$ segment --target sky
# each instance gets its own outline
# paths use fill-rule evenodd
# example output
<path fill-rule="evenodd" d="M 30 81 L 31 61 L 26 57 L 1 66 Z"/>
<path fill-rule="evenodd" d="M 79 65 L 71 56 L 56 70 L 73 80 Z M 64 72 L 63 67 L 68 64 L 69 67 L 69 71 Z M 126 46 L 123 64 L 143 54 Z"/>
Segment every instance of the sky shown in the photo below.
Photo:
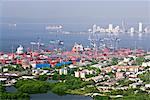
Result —
<path fill-rule="evenodd" d="M 0 0 L 0 18 L 2 22 L 16 22 L 40 22 L 65 23 L 63 22 L 70 23 L 88 23 L 105 22 L 103 21 L 111 22 L 109 21 L 115 22 L 123 20 L 133 21 L 134 22 L 139 21 L 143 21 L 147 23 L 150 23 L 150 0 L 99 0 L 69 0 L 71 1 L 65 0 Z"/>

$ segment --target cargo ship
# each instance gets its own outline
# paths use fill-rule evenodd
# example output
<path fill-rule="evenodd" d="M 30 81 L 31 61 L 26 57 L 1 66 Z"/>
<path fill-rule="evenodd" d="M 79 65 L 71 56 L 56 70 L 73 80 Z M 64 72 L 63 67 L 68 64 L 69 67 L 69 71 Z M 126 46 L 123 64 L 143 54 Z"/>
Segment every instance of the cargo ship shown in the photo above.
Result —
<path fill-rule="evenodd" d="M 60 30 L 64 27 L 61 25 L 49 25 L 44 28 L 47 30 Z"/>

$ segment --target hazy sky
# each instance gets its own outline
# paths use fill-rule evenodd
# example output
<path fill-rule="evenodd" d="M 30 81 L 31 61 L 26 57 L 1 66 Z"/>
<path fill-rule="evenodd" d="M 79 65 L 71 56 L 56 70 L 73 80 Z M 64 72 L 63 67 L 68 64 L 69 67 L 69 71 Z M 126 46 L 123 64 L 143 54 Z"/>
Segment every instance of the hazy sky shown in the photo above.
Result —
<path fill-rule="evenodd" d="M 94 22 L 102 20 L 113 20 L 113 21 L 126 19 L 129 20 L 141 20 L 145 21 L 150 22 L 150 0 L 124 0 L 121 1 L 117 0 L 78 0 L 77 1 L 73 0 L 67 1 L 69 0 L 29 0 L 0 0 L 1 2 L 0 8 L 1 12 L 0 17 L 3 18 L 10 18 L 9 21 L 12 18 L 16 18 L 24 20 L 30 19 L 38 21 L 41 20 L 49 20 L 54 22 L 57 21 L 64 22 L 62 21 L 75 22 L 81 22 L 85 23 L 89 21 L 90 22 Z"/>

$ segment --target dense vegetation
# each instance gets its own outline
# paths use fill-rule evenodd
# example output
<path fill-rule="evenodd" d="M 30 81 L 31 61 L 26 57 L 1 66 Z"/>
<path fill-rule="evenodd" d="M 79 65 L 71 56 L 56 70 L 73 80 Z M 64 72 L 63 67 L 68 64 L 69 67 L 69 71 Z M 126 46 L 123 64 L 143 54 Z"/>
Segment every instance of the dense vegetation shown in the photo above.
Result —
<path fill-rule="evenodd" d="M 94 96 L 94 100 L 110 100 L 109 96 Z"/>
<path fill-rule="evenodd" d="M 66 92 L 71 94 L 82 95 L 90 93 L 94 93 L 97 92 L 95 93 L 100 92 L 95 88 L 97 87 L 91 87 L 85 86 L 87 87 L 79 88 L 81 89 L 68 90 Z"/>
<path fill-rule="evenodd" d="M 15 86 L 18 90 L 19 91 L 25 93 L 33 94 L 40 93 L 45 93 L 52 88 L 54 84 L 52 83 L 44 82 L 44 81 L 30 80 L 19 80 L 15 85 Z"/>
<path fill-rule="evenodd" d="M 133 95 L 130 95 L 122 97 L 124 98 L 119 98 L 113 100 L 150 100 L 150 96 L 146 94 L 141 94 L 143 95 L 137 94 Z"/>
<path fill-rule="evenodd" d="M 3 100 L 29 100 L 29 95 L 27 93 L 17 92 L 12 93 L 6 92 L 5 87 L 1 85 L 0 86 L 0 99 Z"/>
<path fill-rule="evenodd" d="M 134 83 L 128 79 L 121 79 L 123 80 L 119 80 L 118 82 L 120 86 L 129 86 L 129 84 Z"/>
<path fill-rule="evenodd" d="M 67 91 L 70 90 L 79 89 L 85 87 L 86 85 L 90 85 L 93 84 L 93 81 L 85 82 L 84 83 L 81 79 L 70 76 L 65 76 L 66 80 L 64 82 L 52 83 L 47 82 L 43 81 L 31 80 L 20 80 L 16 83 L 15 87 L 16 87 L 18 91 L 25 93 L 33 94 L 38 93 L 47 93 L 45 92 L 52 91 L 54 93 L 59 94 L 57 95 L 62 95 L 67 94 Z"/>
<path fill-rule="evenodd" d="M 136 65 L 142 65 L 143 62 L 145 62 L 145 58 L 143 57 L 140 57 L 136 58 Z"/>
<path fill-rule="evenodd" d="M 118 63 L 118 58 L 114 58 L 116 57 L 112 58 L 111 63 L 113 65 L 117 65 Z"/>
<path fill-rule="evenodd" d="M 123 100 L 149 100 L 150 98 L 149 94 L 146 92 L 139 89 L 131 89 L 133 88 L 126 90 L 127 91 L 123 90 L 112 90 L 110 94 L 108 95 L 123 95 L 123 98 L 118 98 L 116 99 Z"/>
<path fill-rule="evenodd" d="M 140 79 L 144 81 L 145 83 L 150 84 L 150 72 L 145 72 L 147 73 L 144 73 L 140 75 L 139 74 Z"/>
<path fill-rule="evenodd" d="M 48 76 L 44 74 L 45 75 L 40 75 L 38 79 L 41 81 L 46 81 L 48 77 Z"/>
<path fill-rule="evenodd" d="M 93 81 L 85 82 L 84 83 L 81 79 L 70 76 L 66 76 L 65 78 L 66 78 L 65 82 L 60 83 L 56 83 L 53 89 L 52 88 L 52 92 L 57 93 L 55 94 L 63 95 L 69 93 L 66 91 L 78 89 L 85 87 L 87 85 L 93 84 Z"/>
<path fill-rule="evenodd" d="M 58 73 L 54 73 L 53 77 L 52 75 L 52 80 L 65 80 L 66 79 L 66 75 L 59 75 Z"/>
<path fill-rule="evenodd" d="M 132 88 L 125 91 L 126 90 L 113 90 L 110 92 L 104 93 L 103 96 L 94 96 L 94 98 L 92 99 L 97 100 L 150 100 L 150 95 L 146 92 L 139 89 L 132 89 Z M 116 95 L 123 95 L 123 97 L 112 97 L 110 96 L 115 96 Z"/>
<path fill-rule="evenodd" d="M 8 66 L 4 66 L 4 68 L 8 68 L 9 71 L 20 71 L 20 72 L 25 70 L 26 69 L 22 69 L 24 68 L 19 65 L 14 66 L 16 67 L 9 65 Z"/>

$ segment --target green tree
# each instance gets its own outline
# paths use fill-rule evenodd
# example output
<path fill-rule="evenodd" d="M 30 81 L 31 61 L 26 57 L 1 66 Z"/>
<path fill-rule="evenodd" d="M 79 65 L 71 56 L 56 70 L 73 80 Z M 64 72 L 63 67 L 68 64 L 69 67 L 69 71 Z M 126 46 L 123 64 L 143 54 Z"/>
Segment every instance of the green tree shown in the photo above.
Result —
<path fill-rule="evenodd" d="M 117 65 L 118 63 L 118 58 L 115 58 L 115 57 L 110 60 L 112 60 L 111 63 L 113 65 Z"/>
<path fill-rule="evenodd" d="M 142 65 L 142 64 L 145 60 L 145 58 L 143 57 L 140 57 L 136 58 L 136 65 Z"/>
<path fill-rule="evenodd" d="M 140 75 L 139 74 L 140 79 L 144 81 L 144 82 L 149 84 L 150 82 L 150 72 L 145 72 L 147 73 L 144 73 Z"/>
<path fill-rule="evenodd" d="M 94 96 L 94 100 L 110 100 L 109 96 Z"/>
<path fill-rule="evenodd" d="M 67 91 L 67 86 L 66 85 L 62 83 L 58 83 L 58 85 L 57 83 L 55 87 L 54 85 L 54 89 L 53 87 L 52 92 L 58 94 L 58 95 L 62 95 L 66 94 L 65 91 Z"/>
<path fill-rule="evenodd" d="M 39 78 L 39 80 L 44 81 L 46 81 L 48 77 L 48 76 L 44 74 L 45 75 L 40 75 Z"/>

